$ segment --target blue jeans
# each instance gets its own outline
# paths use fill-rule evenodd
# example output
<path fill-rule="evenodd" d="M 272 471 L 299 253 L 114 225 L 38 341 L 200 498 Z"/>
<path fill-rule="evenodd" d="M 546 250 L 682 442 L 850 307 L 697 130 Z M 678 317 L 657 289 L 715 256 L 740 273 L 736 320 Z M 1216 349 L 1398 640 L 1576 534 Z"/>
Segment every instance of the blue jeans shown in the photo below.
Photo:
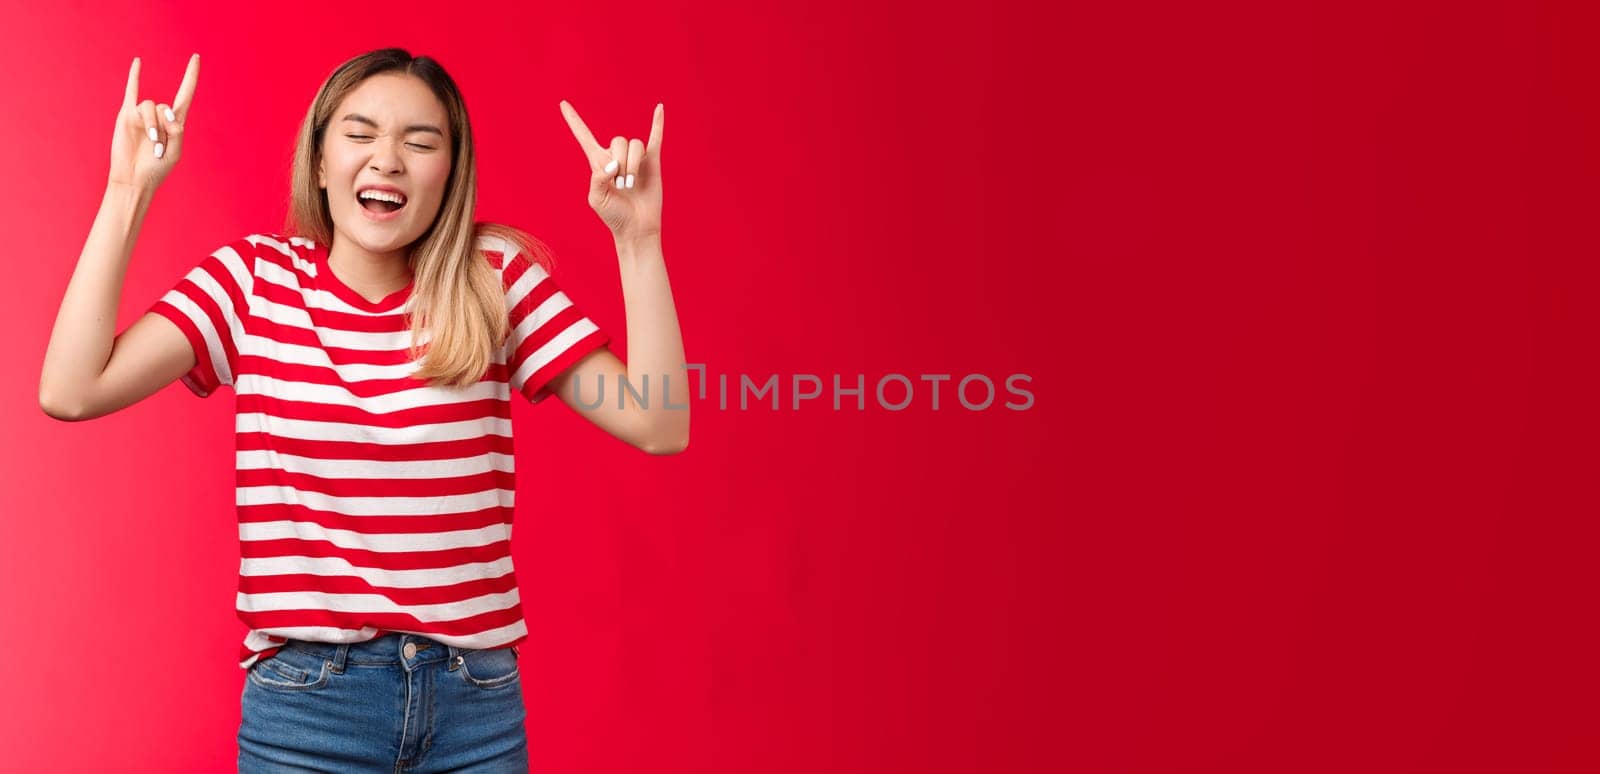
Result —
<path fill-rule="evenodd" d="M 367 642 L 343 645 L 291 640 L 271 657 L 250 666 L 241 699 L 242 712 L 238 738 L 238 770 L 241 774 L 261 772 L 527 772 L 529 767 L 523 699 L 515 648 L 476 650 L 453 647 L 419 635 L 391 633 Z"/>

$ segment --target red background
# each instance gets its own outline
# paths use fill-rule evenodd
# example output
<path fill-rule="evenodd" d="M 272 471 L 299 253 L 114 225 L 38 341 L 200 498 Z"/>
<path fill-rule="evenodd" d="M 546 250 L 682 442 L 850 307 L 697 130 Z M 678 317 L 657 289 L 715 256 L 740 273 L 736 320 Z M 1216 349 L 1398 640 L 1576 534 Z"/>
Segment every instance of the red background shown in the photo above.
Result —
<path fill-rule="evenodd" d="M 1592 4 L 1543 2 L 1299 4 L 1256 2 L 948 6 L 827 1 L 799 4 L 386 4 L 81 8 L 7 0 L 0 49 L 9 109 L 0 129 L 6 280 L 0 322 L 15 336 L 0 404 L 6 434 L 0 529 L 0 747 L 17 771 L 215 771 L 232 767 L 240 690 L 230 389 L 201 402 L 176 383 L 128 410 L 85 424 L 56 423 L 36 407 L 37 375 L 55 313 L 100 199 L 113 119 L 131 57 L 144 57 L 143 97 L 169 101 L 190 51 L 204 60 L 183 160 L 158 195 L 126 277 L 119 331 L 204 254 L 241 235 L 281 227 L 293 134 L 319 82 L 349 55 L 391 44 L 440 58 L 464 90 L 480 146 L 481 217 L 527 227 L 556 249 L 563 286 L 621 341 L 625 317 L 610 237 L 584 202 L 585 166 L 556 106 L 569 98 L 600 137 L 646 135 L 652 105 L 665 102 L 665 251 L 690 359 L 728 375 L 983 374 L 1031 374 L 1034 408 L 974 412 L 923 396 L 907 411 L 833 411 L 824 399 L 796 411 L 697 404 L 688 453 L 652 459 L 612 439 L 557 403 L 517 406 L 520 495 L 515 557 L 532 638 L 521 648 L 533 766 L 544 772 L 1184 772 L 1593 771 L 1600 767 L 1596 623 L 1596 235 L 1596 19 Z"/>

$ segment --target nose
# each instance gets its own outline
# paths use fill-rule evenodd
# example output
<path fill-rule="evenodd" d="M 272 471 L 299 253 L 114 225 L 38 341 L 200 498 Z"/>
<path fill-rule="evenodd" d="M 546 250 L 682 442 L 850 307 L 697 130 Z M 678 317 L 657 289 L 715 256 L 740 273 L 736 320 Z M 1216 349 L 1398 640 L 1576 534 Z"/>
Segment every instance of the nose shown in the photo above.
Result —
<path fill-rule="evenodd" d="M 400 159 L 400 154 L 396 152 L 391 143 L 373 142 L 374 152 L 370 164 L 371 169 L 380 173 L 397 174 L 403 171 Z"/>

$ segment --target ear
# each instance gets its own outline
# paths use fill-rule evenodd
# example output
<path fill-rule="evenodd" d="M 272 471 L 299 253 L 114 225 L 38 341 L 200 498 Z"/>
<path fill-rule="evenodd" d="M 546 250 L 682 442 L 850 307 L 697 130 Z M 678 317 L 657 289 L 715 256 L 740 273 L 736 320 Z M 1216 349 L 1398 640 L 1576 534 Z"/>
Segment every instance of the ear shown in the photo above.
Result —
<path fill-rule="evenodd" d="M 319 188 L 326 189 L 326 182 L 325 173 L 322 162 L 319 162 L 318 171 L 318 184 Z"/>

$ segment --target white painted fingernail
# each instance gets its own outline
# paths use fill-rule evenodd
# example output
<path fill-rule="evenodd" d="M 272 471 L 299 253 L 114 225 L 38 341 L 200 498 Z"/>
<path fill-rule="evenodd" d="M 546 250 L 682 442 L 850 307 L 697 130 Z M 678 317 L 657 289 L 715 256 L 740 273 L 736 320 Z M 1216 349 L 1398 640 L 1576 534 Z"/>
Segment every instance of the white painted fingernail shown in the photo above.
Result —
<path fill-rule="evenodd" d="M 615 171 L 618 166 L 618 162 L 616 160 L 612 160 L 606 165 L 604 169 L 607 173 L 611 173 Z"/>
<path fill-rule="evenodd" d="M 626 176 L 626 187 L 630 189 L 634 187 L 634 183 L 635 175 L 630 174 Z"/>
<path fill-rule="evenodd" d="M 621 175 L 615 178 L 614 183 L 616 187 L 620 189 L 624 187 L 624 179 Z"/>
<path fill-rule="evenodd" d="M 165 115 L 168 121 L 175 121 L 175 115 L 172 109 L 170 107 L 165 109 Z"/>
<path fill-rule="evenodd" d="M 164 151 L 164 146 L 161 142 L 157 142 L 154 147 L 154 154 L 157 159 L 162 158 Z"/>
<path fill-rule="evenodd" d="M 147 127 L 147 132 L 151 141 L 155 141 L 158 139 L 158 135 L 157 130 L 153 127 Z"/>

